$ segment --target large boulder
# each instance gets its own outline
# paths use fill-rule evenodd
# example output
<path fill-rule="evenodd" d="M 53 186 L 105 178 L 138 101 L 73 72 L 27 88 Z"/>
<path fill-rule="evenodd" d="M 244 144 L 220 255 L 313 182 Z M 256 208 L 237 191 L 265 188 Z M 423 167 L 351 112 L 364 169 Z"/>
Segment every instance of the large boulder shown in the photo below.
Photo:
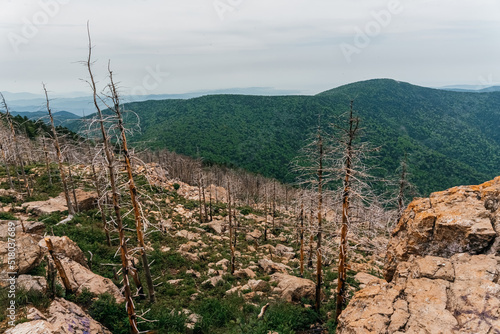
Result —
<path fill-rule="evenodd" d="M 71 285 L 73 291 L 75 291 L 78 295 L 86 289 L 97 295 L 105 293 L 108 293 L 115 297 L 116 302 L 119 303 L 124 302 L 125 300 L 119 288 L 109 279 L 96 274 L 91 271 L 77 262 L 67 258 L 63 257 L 60 260 Z"/>
<path fill-rule="evenodd" d="M 53 250 L 54 254 L 61 255 L 79 263 L 87 268 L 88 268 L 87 260 L 83 252 L 75 242 L 70 239 L 66 236 L 61 237 L 53 236 L 48 236 L 52 242 L 53 246 Z M 45 239 L 40 239 L 39 246 L 46 249 L 46 244 Z"/>
<path fill-rule="evenodd" d="M 486 253 L 497 253 L 500 249 L 500 239 L 495 231 L 500 231 L 499 203 L 500 199 L 500 176 L 493 180 L 477 186 L 462 186 L 431 194 L 429 198 L 419 198 L 410 203 L 392 233 L 392 237 L 388 246 L 386 262 L 386 273 L 385 278 L 390 282 L 399 262 L 408 260 L 411 255 L 449 257 L 457 253 L 481 254 Z"/>
<path fill-rule="evenodd" d="M 40 311 L 36 312 L 44 318 L 21 323 L 13 327 L 6 330 L 5 334 L 68 334 L 79 333 L 112 334 L 107 328 L 93 319 L 77 305 L 64 299 L 56 298 L 51 304 L 45 316 Z"/>
<path fill-rule="evenodd" d="M 365 288 L 357 292 L 340 317 L 337 334 L 350 333 L 476 333 L 481 334 L 500 333 L 500 239 L 495 231 L 500 231 L 499 207 L 500 177 L 478 186 L 463 186 L 432 194 L 428 199 L 416 199 L 409 205 L 392 234 L 387 251 L 385 276 L 388 282 L 379 280 L 367 280 Z"/>
<path fill-rule="evenodd" d="M 500 286 L 498 280 L 500 272 L 500 257 L 493 255 L 471 255 L 467 253 L 460 253 L 447 258 L 430 256 L 420 257 L 411 257 L 408 262 L 400 262 L 391 283 L 375 282 L 357 292 L 339 319 L 338 333 L 444 333 L 500 333 Z"/>
<path fill-rule="evenodd" d="M 31 291 L 44 292 L 47 290 L 47 282 L 45 278 L 46 277 L 41 276 L 21 275 L 19 275 L 16 281 L 18 289 L 19 288 L 21 288 L 27 291 Z"/>
<path fill-rule="evenodd" d="M 8 238 L 1 238 L 0 243 L 0 278 L 0 282 L 4 282 L 3 280 L 9 272 L 16 272 L 18 275 L 27 273 L 36 267 L 41 261 L 43 254 L 43 250 L 38 244 L 40 237 L 36 235 L 27 234 L 22 232 L 17 232 L 15 236 L 15 253 L 10 252 L 14 257 L 9 257 L 9 251 L 12 243 Z M 14 259 L 15 263 L 8 263 Z"/>
<path fill-rule="evenodd" d="M 281 298 L 289 302 L 300 302 L 304 298 L 314 300 L 315 296 L 315 283 L 311 280 L 285 274 L 281 273 L 276 273 L 271 276 L 271 282 L 277 282 L 277 290 L 280 294 Z"/>

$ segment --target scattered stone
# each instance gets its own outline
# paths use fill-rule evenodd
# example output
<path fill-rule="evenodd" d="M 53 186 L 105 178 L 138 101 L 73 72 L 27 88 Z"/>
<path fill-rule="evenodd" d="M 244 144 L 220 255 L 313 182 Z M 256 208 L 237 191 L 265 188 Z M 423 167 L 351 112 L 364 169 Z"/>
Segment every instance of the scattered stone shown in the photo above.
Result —
<path fill-rule="evenodd" d="M 247 268 L 245 269 L 241 269 L 234 272 L 234 276 L 237 278 L 243 279 L 250 278 L 255 278 L 256 276 L 256 275 L 251 269 Z"/>
<path fill-rule="evenodd" d="M 190 270 L 186 270 L 186 274 L 190 275 L 197 278 L 201 277 L 201 274 L 198 272 L 192 269 L 188 269 Z"/>
<path fill-rule="evenodd" d="M 201 238 L 200 234 L 198 233 L 192 232 L 185 230 L 180 230 L 182 231 L 178 231 L 175 235 L 177 237 L 185 238 L 189 240 L 200 240 Z"/>
<path fill-rule="evenodd" d="M 224 282 L 222 276 L 214 276 L 203 282 L 201 283 L 204 284 L 210 284 L 214 287 L 220 282 Z"/>
<path fill-rule="evenodd" d="M 8 254 L 9 250 L 8 239 L 4 238 L 5 242 L 0 240 L 0 284 L 4 284 L 8 272 L 17 272 L 18 275 L 27 273 L 36 267 L 41 261 L 43 254 L 43 250 L 38 244 L 38 242 L 41 237 L 36 235 L 28 234 L 20 232 L 16 232 L 16 263 L 13 268 L 8 262 L 9 261 Z M 7 224 L 7 221 L 2 221 L 1 224 Z"/>
<path fill-rule="evenodd" d="M 249 280 L 247 284 L 241 289 L 245 290 L 246 285 L 247 286 L 254 291 L 264 291 L 268 290 L 269 286 L 269 285 L 266 281 L 260 280 Z"/>
<path fill-rule="evenodd" d="M 292 270 L 290 267 L 285 265 L 281 263 L 276 263 L 270 260 L 266 259 L 260 259 L 258 262 L 259 266 L 268 274 L 272 274 L 276 272 L 287 273 Z"/>
<path fill-rule="evenodd" d="M 258 240 L 262 237 L 263 234 L 262 233 L 259 229 L 255 229 L 253 232 L 247 233 L 246 238 L 247 241 L 250 242 Z"/>
<path fill-rule="evenodd" d="M 224 233 L 226 229 L 226 227 L 223 221 L 215 220 L 214 221 L 207 223 L 202 224 L 199 226 L 204 227 L 208 227 L 210 231 L 220 234 Z"/>
<path fill-rule="evenodd" d="M 283 257 L 284 257 L 287 259 L 292 259 L 294 256 L 295 258 L 295 253 L 292 247 L 288 247 L 281 244 L 278 244 L 275 248 L 274 250 L 276 255 Z"/>
<path fill-rule="evenodd" d="M 172 280 L 168 280 L 167 283 L 174 286 L 180 285 L 178 284 L 184 280 L 182 279 L 174 279 Z"/>

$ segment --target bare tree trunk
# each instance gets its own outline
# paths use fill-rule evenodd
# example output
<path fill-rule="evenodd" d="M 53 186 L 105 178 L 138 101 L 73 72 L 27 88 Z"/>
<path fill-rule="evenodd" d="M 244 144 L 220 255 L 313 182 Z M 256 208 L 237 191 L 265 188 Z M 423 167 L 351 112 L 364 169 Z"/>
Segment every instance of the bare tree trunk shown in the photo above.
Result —
<path fill-rule="evenodd" d="M 109 140 L 104 125 L 102 113 L 97 101 L 97 90 L 91 67 L 91 52 L 92 48 L 89 28 L 87 24 L 89 43 L 89 54 L 86 64 L 90 77 L 90 83 L 93 94 L 93 101 L 97 111 L 97 115 L 99 119 L 100 128 L 103 139 L 106 158 L 112 192 L 113 205 L 116 216 L 116 221 L 119 233 L 120 247 L 120 252 L 122 263 L 123 285 L 126 302 L 126 307 L 132 334 L 138 334 L 139 330 L 137 326 L 137 318 L 130 288 L 130 285 L 128 277 L 129 272 L 128 253 L 122 218 L 120 210 L 118 189 L 116 183 L 114 169 L 114 159 L 111 148 L 109 146 Z"/>
<path fill-rule="evenodd" d="M 50 162 L 49 160 L 47 146 L 46 148 L 45 136 L 42 136 L 43 151 L 44 153 L 46 165 L 46 169 L 49 177 L 49 181 L 50 185 L 53 185 L 51 173 L 50 166 Z"/>
<path fill-rule="evenodd" d="M 58 164 L 62 183 L 68 209 L 69 215 L 74 215 L 75 213 L 70 197 L 68 186 L 63 165 L 63 158 L 61 152 L 57 133 L 55 127 L 53 118 L 52 113 L 50 108 L 48 94 L 44 83 L 43 88 L 45 93 L 46 99 L 46 105 L 47 109 L 50 119 L 52 132 L 54 137 L 53 142 L 55 147 L 58 160 Z"/>
<path fill-rule="evenodd" d="M 139 243 L 141 255 L 145 272 L 146 280 L 148 287 L 149 296 L 151 304 L 155 302 L 155 291 L 153 282 L 147 257 L 144 236 L 142 218 L 137 197 L 137 189 L 134 182 L 130 158 L 130 154 L 128 150 L 125 129 L 123 124 L 123 120 L 120 109 L 119 97 L 116 90 L 116 86 L 113 81 L 112 71 L 108 68 L 111 82 L 110 87 L 114 104 L 114 112 L 116 113 L 118 121 L 118 126 L 121 134 L 122 144 L 122 150 L 125 160 L 129 183 L 129 187 L 131 199 L 134 210 L 134 214 L 135 218 L 137 235 Z"/>
<path fill-rule="evenodd" d="M 7 174 L 10 187 L 10 189 L 14 190 L 14 187 L 10 173 L 10 169 L 8 161 L 6 156 L 5 149 L 2 143 L 0 143 L 0 148 L 2 151 L 2 155 L 6 169 L 6 174 Z"/>
<path fill-rule="evenodd" d="M 17 138 L 13 124 L 10 112 L 4 97 L 2 93 L 0 93 L 0 96 L 2 100 L 2 103 L 6 112 L 6 117 L 11 131 L 12 139 L 14 146 L 15 154 L 21 169 L 21 172 L 27 193 L 27 197 L 31 196 L 31 191 L 29 186 L 29 182 L 26 175 L 25 170 L 24 162 L 20 152 L 18 143 Z"/>
<path fill-rule="evenodd" d="M 300 220 L 300 277 L 304 277 L 304 208 L 303 203 L 301 203 Z"/>
<path fill-rule="evenodd" d="M 315 310 L 319 313 L 321 301 L 321 294 L 322 272 L 322 255 L 321 251 L 322 231 L 322 206 L 323 198 L 322 194 L 323 178 L 323 143 L 320 130 L 319 128 L 318 133 L 319 158 L 318 179 L 318 208 L 317 217 L 318 221 L 317 242 L 316 254 L 317 258 L 316 273 L 316 285 L 315 306 Z"/>
<path fill-rule="evenodd" d="M 233 240 L 233 229 L 232 218 L 231 197 L 231 186 L 229 180 L 229 176 L 228 179 L 227 183 L 228 189 L 227 187 L 228 200 L 229 230 L 230 235 L 229 239 L 231 258 L 230 264 L 231 268 L 231 274 L 234 274 L 235 268 L 235 256 Z"/>
<path fill-rule="evenodd" d="M 405 192 L 408 185 L 407 176 L 407 155 L 405 152 L 404 158 L 401 162 L 401 171 L 399 183 L 399 191 L 397 200 L 398 204 L 398 208 L 397 221 L 399 221 L 405 208 L 405 197 Z"/>
<path fill-rule="evenodd" d="M 341 237 L 339 253 L 338 276 L 337 296 L 336 307 L 336 317 L 337 323 L 345 302 L 346 282 L 346 273 L 347 237 L 349 218 L 349 207 L 351 182 L 350 177 L 352 174 L 353 146 L 353 142 L 358 129 L 359 120 L 353 118 L 353 101 L 351 101 L 349 119 L 348 140 L 346 144 L 344 174 L 344 179 L 342 199 L 342 216 Z"/>
<path fill-rule="evenodd" d="M 75 183 L 73 177 L 72 178 L 71 166 L 71 162 L 69 156 L 69 154 L 67 154 L 66 157 L 66 159 L 68 163 L 68 176 L 70 185 L 71 185 L 74 203 L 74 208 L 76 212 L 79 212 L 78 202 L 77 200 Z"/>
<path fill-rule="evenodd" d="M 51 240 L 50 237 L 46 237 L 45 240 L 48 250 L 49 254 L 51 257 L 58 271 L 66 291 L 70 293 L 74 292 L 71 286 L 70 282 L 60 261 L 54 254 L 53 251 L 53 245 Z"/>
<path fill-rule="evenodd" d="M 101 219 L 103 226 L 105 232 L 107 245 L 111 247 L 112 245 L 109 231 L 107 227 L 107 222 L 106 213 L 102 201 L 103 201 L 99 178 L 97 174 L 94 161 L 92 157 L 91 147 L 87 136 L 87 150 L 90 161 L 91 169 L 92 173 L 92 177 L 94 181 L 98 200 L 97 201 L 98 208 L 101 215 Z"/>
<path fill-rule="evenodd" d="M 273 194 L 272 211 L 272 220 L 273 234 L 274 232 L 275 226 L 275 222 L 276 204 L 276 181 L 273 181 Z"/>

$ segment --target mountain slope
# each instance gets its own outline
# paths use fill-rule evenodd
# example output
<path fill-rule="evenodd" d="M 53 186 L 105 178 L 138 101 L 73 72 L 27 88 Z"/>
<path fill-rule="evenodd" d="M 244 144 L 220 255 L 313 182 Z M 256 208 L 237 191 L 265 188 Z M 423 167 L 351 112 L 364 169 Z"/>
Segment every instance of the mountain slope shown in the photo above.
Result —
<path fill-rule="evenodd" d="M 319 113 L 325 123 L 333 121 L 347 110 L 352 99 L 361 119 L 365 134 L 364 139 L 381 148 L 376 162 L 383 170 L 378 173 L 386 177 L 394 175 L 404 152 L 409 152 L 412 178 L 422 195 L 456 185 L 480 183 L 497 175 L 500 171 L 500 133 L 499 128 L 500 92 L 474 93 L 454 92 L 420 87 L 387 79 L 377 79 L 345 85 L 314 96 L 269 96 L 213 95 L 185 100 L 150 101 L 126 104 L 126 109 L 133 110 L 141 119 L 141 132 L 133 135 L 132 140 L 136 145 L 156 149 L 165 148 L 192 156 L 200 155 L 209 161 L 237 166 L 286 181 L 294 181 L 294 176 L 289 170 L 289 163 L 305 143 L 307 136 L 316 125 Z"/>

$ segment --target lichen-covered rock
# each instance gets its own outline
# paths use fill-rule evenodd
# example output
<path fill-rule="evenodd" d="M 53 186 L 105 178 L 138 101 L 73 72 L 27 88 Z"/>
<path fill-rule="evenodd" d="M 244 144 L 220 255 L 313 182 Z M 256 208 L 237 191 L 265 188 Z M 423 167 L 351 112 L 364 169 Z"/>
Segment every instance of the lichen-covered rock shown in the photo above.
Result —
<path fill-rule="evenodd" d="M 470 333 L 484 334 L 500 332 L 500 257 L 493 255 L 471 255 L 467 253 L 460 253 L 447 258 L 441 258 L 433 256 L 419 257 L 410 257 L 409 262 L 400 262 L 391 283 L 381 281 L 357 292 L 340 317 L 338 330 L 339 334 L 352 333 Z"/>
<path fill-rule="evenodd" d="M 428 199 L 416 199 L 408 206 L 393 233 L 387 251 L 385 276 L 388 281 L 369 282 L 365 288 L 357 292 L 339 318 L 338 334 L 352 333 L 455 333 L 464 334 L 468 333 L 483 334 L 500 333 L 500 239 L 497 233 L 500 229 L 499 203 L 500 193 L 500 177 L 478 186 L 463 186 L 432 194 Z"/>
<path fill-rule="evenodd" d="M 500 249 L 500 239 L 495 231 L 500 231 L 500 214 L 498 209 L 500 200 L 500 177 L 477 186 L 462 186 L 431 194 L 430 198 L 419 198 L 414 200 L 404 212 L 392 234 L 387 253 L 385 278 L 390 282 L 399 262 L 408 260 L 410 255 L 432 255 L 446 258 L 458 253 L 480 254 L 485 253 L 498 253 Z"/>
<path fill-rule="evenodd" d="M 43 250 L 38 244 L 38 242 L 41 237 L 37 235 L 34 235 L 21 232 L 16 232 L 15 238 L 15 242 L 11 241 L 7 238 L 0 239 L 0 282 L 4 282 L 8 272 L 16 272 L 18 275 L 27 273 L 36 267 L 41 261 L 43 254 Z M 13 257 L 8 257 L 10 252 Z M 11 252 L 15 247 L 15 253 Z M 15 263 L 10 263 L 13 259 Z M 6 222 L 2 222 L 2 224 L 6 224 Z"/>

